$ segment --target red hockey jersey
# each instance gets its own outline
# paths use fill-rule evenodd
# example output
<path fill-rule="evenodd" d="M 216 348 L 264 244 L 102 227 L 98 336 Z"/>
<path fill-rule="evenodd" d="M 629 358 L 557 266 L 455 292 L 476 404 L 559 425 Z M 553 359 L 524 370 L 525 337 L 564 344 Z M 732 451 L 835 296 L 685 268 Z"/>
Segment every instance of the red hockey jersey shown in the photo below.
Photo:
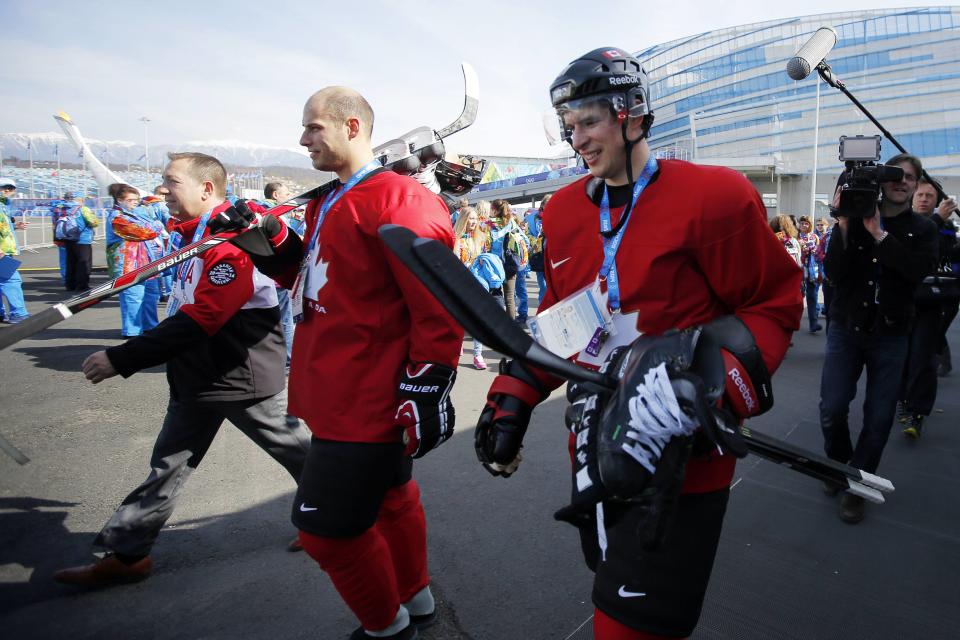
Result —
<path fill-rule="evenodd" d="M 771 373 L 778 367 L 788 347 L 790 336 L 799 326 L 802 309 L 800 273 L 767 225 L 766 212 L 758 193 L 742 175 L 726 168 L 701 166 L 674 160 L 661 160 L 657 178 L 644 190 L 630 217 L 616 259 L 623 312 L 638 311 L 637 329 L 644 334 L 660 334 L 667 330 L 707 323 L 722 315 L 734 313 L 750 328 Z M 547 291 L 541 308 L 545 309 L 596 280 L 603 258 L 598 207 L 587 195 L 589 176 L 556 192 L 543 216 Z M 708 491 L 728 486 L 735 465 L 731 457 L 714 455 L 690 460 L 683 491 Z M 617 225 L 623 207 L 611 211 L 612 224 Z"/>
<path fill-rule="evenodd" d="M 453 248 L 454 239 L 448 211 L 442 201 L 411 178 L 382 170 L 359 182 L 332 206 L 322 224 L 317 248 L 307 257 L 309 272 L 304 290 L 304 316 L 295 331 L 289 383 L 289 412 L 305 420 L 316 437 L 342 441 L 367 442 L 400 442 L 401 430 L 394 422 L 399 401 L 395 392 L 403 366 L 409 362 L 434 362 L 455 368 L 464 332 L 410 272 L 385 248 L 377 233 L 379 226 L 390 223 L 407 227 L 419 236 L 436 239 Z M 307 205 L 305 240 L 312 237 L 322 199 Z M 293 287 L 294 269 L 277 278 L 283 286 Z"/>

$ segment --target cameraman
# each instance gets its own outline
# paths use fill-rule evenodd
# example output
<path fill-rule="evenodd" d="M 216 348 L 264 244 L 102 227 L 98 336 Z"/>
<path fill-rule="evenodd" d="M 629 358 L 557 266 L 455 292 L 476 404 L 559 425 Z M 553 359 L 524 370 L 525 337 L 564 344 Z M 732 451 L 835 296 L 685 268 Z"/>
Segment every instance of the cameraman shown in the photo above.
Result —
<path fill-rule="evenodd" d="M 915 296 L 916 314 L 909 341 L 908 355 L 902 379 L 898 417 L 906 437 L 920 439 L 924 419 L 931 413 L 937 395 L 937 376 L 938 352 L 945 341 L 945 333 L 957 311 L 957 306 L 960 301 L 951 265 L 951 258 L 956 250 L 956 227 L 949 219 L 958 206 L 952 198 L 940 199 L 937 186 L 921 176 L 912 202 L 915 213 L 931 219 L 938 228 L 939 259 L 936 282 L 923 282 L 918 288 Z"/>
<path fill-rule="evenodd" d="M 907 354 L 909 333 L 914 311 L 914 291 L 923 278 L 934 271 L 937 258 L 937 227 L 932 221 L 913 212 L 911 203 L 922 168 L 921 160 L 909 154 L 899 154 L 887 160 L 886 165 L 903 169 L 902 180 L 879 183 L 882 196 L 872 216 L 855 219 L 841 203 L 840 188 L 835 196 L 833 214 L 838 220 L 825 256 L 825 271 L 836 290 L 830 309 L 826 351 L 821 380 L 820 416 L 826 454 L 831 458 L 872 473 L 876 471 L 894 419 L 900 380 Z M 857 383 L 864 366 L 867 370 L 866 395 L 863 408 L 863 424 L 856 446 L 852 445 L 848 423 L 849 405 L 856 395 Z M 865 507 L 863 498 L 847 493 L 841 501 L 840 519 L 852 524 L 863 520 Z M 839 486 L 826 486 L 827 493 L 838 494 Z"/>

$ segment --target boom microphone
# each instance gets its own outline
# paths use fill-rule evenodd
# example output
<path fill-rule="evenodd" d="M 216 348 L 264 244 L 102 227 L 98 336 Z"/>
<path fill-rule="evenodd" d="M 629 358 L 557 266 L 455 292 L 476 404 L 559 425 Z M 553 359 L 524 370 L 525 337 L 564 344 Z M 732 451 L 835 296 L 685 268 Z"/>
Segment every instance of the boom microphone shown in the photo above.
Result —
<path fill-rule="evenodd" d="M 794 57 L 789 60 L 786 67 L 787 74 L 794 80 L 801 80 L 809 76 L 813 69 L 817 67 L 836 44 L 838 37 L 836 31 L 831 27 L 821 27 L 811 37 L 797 52 Z"/>

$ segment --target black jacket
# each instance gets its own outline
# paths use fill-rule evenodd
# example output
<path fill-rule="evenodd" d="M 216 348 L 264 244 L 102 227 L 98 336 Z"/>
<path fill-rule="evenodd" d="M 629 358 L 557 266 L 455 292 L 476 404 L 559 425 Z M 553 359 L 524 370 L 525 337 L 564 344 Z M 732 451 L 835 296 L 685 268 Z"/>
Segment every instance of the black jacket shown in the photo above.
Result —
<path fill-rule="evenodd" d="M 933 221 L 908 209 L 897 216 L 883 218 L 884 229 L 889 233 L 883 241 L 877 244 L 858 218 L 849 218 L 847 246 L 843 246 L 842 233 L 835 228 L 825 256 L 824 267 L 827 278 L 835 287 L 835 294 L 829 312 L 831 322 L 839 322 L 856 331 L 879 332 L 888 335 L 904 335 L 909 333 L 911 319 L 914 315 L 914 291 L 923 278 L 936 270 L 938 250 L 938 230 Z"/>

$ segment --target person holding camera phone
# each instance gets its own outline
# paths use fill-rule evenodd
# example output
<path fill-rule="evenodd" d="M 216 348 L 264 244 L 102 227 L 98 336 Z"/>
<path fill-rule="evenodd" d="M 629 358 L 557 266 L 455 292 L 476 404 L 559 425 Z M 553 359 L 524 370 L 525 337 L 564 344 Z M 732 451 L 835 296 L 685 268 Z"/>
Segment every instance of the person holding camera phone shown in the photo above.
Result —
<path fill-rule="evenodd" d="M 935 270 L 937 258 L 937 228 L 931 220 L 912 211 L 912 199 L 923 169 L 919 158 L 903 152 L 887 160 L 884 167 L 862 166 L 848 168 L 834 197 L 832 213 L 838 221 L 823 261 L 826 273 L 836 290 L 829 312 L 830 321 L 821 382 L 820 417 L 826 455 L 831 458 L 875 474 L 893 424 L 901 376 L 907 355 L 909 334 L 915 313 L 914 293 L 921 280 Z M 856 395 L 857 381 L 865 367 L 867 371 L 866 395 L 863 408 L 863 425 L 856 443 L 853 447 L 848 423 L 849 405 Z M 861 521 L 865 513 L 864 498 L 846 493 L 841 502 L 840 519 L 852 525 Z M 878 204 L 866 208 L 863 203 L 872 204 L 871 198 L 863 198 L 865 182 L 863 176 L 873 175 L 872 188 L 881 194 Z M 825 485 L 825 489 L 831 496 L 840 492 L 839 486 Z"/>
<path fill-rule="evenodd" d="M 937 393 L 937 370 L 941 345 L 945 340 L 945 332 L 956 313 L 960 297 L 955 273 L 952 269 L 951 258 L 956 252 L 956 227 L 949 219 L 958 206 L 953 198 L 940 199 L 938 185 L 921 176 L 913 200 L 914 212 L 933 221 L 938 227 L 938 266 L 935 277 L 926 278 L 917 291 L 915 297 L 917 311 L 910 337 L 907 361 L 904 369 L 897 415 L 904 435 L 915 440 L 920 438 L 925 418 L 931 414 Z"/>

